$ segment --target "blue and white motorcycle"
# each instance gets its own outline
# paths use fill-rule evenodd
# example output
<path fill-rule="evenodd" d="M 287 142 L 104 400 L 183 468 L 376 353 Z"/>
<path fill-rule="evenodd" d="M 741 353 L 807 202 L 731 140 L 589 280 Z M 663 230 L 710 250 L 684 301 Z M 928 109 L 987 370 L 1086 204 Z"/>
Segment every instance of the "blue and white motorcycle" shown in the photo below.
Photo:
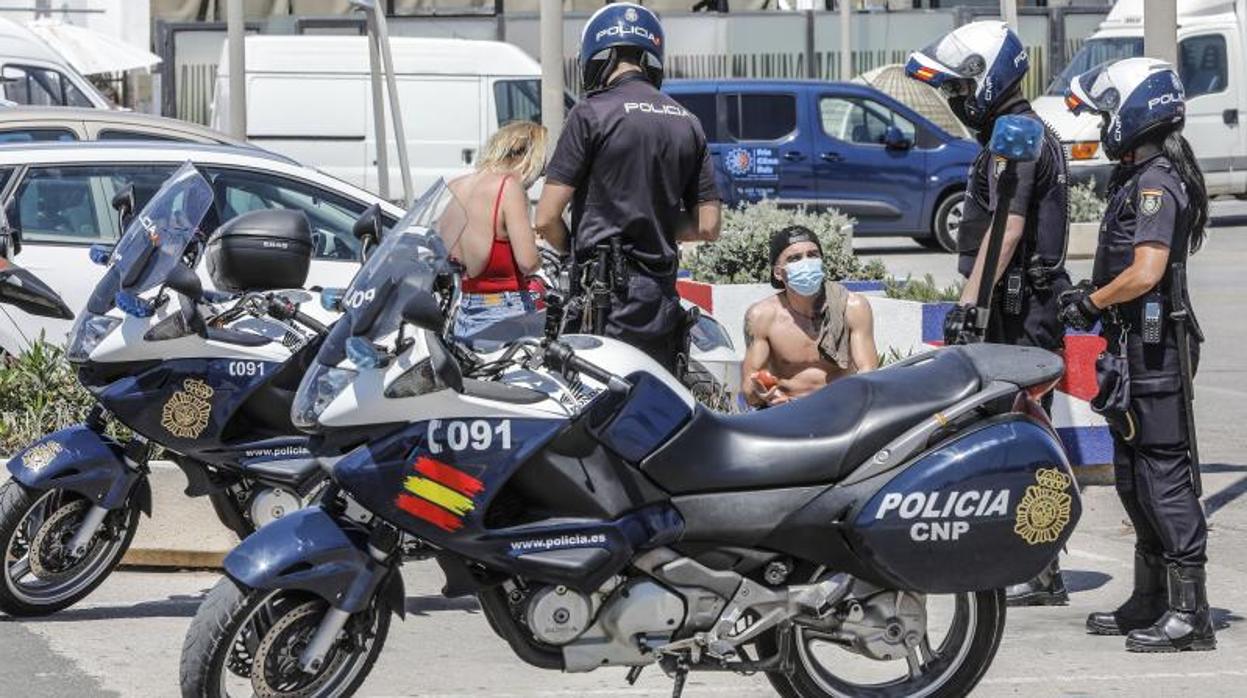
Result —
<path fill-rule="evenodd" d="M 687 390 L 645 354 L 612 339 L 582 335 L 522 341 L 485 360 L 461 355 L 446 336 L 457 288 L 445 252 L 465 214 L 443 186 L 432 190 L 384 240 L 343 295 L 344 316 L 332 329 L 299 387 L 293 418 L 298 426 L 329 442 L 372 431 L 366 443 L 327 464 L 333 477 L 315 505 L 290 514 L 248 536 L 225 560 L 226 576 L 212 589 L 189 628 L 182 655 L 183 696 L 335 696 L 351 694 L 366 678 L 387 637 L 390 614 L 404 614 L 401 540 L 414 537 L 445 571 L 447 596 L 476 596 L 494 632 L 526 663 L 567 673 L 625 666 L 631 678 L 650 664 L 674 677 L 677 696 L 689 671 L 764 672 L 783 696 L 963 696 L 984 676 L 1000 643 L 1006 612 L 1003 588 L 1039 573 L 1072 534 L 1081 513 L 1080 496 L 1059 440 L 1036 400 L 1055 385 L 1064 370 L 1059 358 L 1043 350 L 987 345 L 941 349 L 868 374 L 844 379 L 792 404 L 750 414 L 722 415 L 698 405 Z"/>
<path fill-rule="evenodd" d="M 308 438 L 291 425 L 289 411 L 298 383 L 328 330 L 297 308 L 312 296 L 296 289 L 304 283 L 311 254 L 311 232 L 302 212 L 266 211 L 240 216 L 218 228 L 213 224 L 213 190 L 189 163 L 176 173 L 132 221 L 114 249 L 94 248 L 93 258 L 109 267 L 73 327 L 66 355 L 98 404 L 85 422 L 46 436 L 16 455 L 7 465 L 12 478 L 0 488 L 0 611 L 15 615 L 48 614 L 77 603 L 103 581 L 124 555 L 137 529 L 140 513 L 152 513 L 148 458 L 155 444 L 186 472 L 189 496 L 209 496 L 221 521 L 243 538 L 261 525 L 300 507 L 325 478 L 308 448 Z M 218 292 L 204 292 L 194 270 L 201 258 L 206 262 Z M 110 436 L 113 421 L 134 434 L 124 441 Z"/>

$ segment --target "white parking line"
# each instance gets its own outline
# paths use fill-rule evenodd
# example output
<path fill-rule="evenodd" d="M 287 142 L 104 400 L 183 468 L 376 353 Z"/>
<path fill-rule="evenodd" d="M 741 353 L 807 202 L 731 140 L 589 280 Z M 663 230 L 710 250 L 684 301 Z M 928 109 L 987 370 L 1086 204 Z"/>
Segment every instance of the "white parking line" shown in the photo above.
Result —
<path fill-rule="evenodd" d="M 1001 677 L 985 678 L 980 683 L 984 685 L 1024 685 L 1054 683 L 1113 682 L 1136 683 L 1142 681 L 1169 680 L 1210 679 L 1230 677 L 1247 677 L 1247 670 L 1221 670 L 1219 671 L 1173 672 L 1089 675 L 1050 675 L 1030 677 Z"/>

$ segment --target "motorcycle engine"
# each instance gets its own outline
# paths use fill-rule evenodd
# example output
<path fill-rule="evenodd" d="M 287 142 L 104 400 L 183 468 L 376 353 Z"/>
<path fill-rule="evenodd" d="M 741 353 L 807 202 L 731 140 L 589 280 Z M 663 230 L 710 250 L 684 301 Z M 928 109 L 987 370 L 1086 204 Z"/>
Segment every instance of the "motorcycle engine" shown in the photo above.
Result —
<path fill-rule="evenodd" d="M 255 491 L 249 501 L 248 510 L 252 523 L 257 529 L 291 512 L 303 507 L 303 501 L 294 493 L 282 488 L 260 488 Z"/>
<path fill-rule="evenodd" d="M 552 645 L 563 645 L 576 639 L 587 629 L 593 617 L 593 602 L 587 595 L 561 586 L 547 586 L 541 588 L 532 595 L 528 602 L 525 620 L 534 637 L 540 641 Z"/>

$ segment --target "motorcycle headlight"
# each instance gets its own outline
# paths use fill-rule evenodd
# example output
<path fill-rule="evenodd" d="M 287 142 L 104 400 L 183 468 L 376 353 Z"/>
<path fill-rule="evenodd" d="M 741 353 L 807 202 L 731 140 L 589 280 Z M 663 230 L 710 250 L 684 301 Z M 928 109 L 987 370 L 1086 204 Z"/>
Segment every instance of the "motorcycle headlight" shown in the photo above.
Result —
<path fill-rule="evenodd" d="M 292 406 L 291 418 L 294 426 L 302 431 L 315 431 L 319 425 L 319 418 L 329 404 L 343 392 L 358 374 L 353 370 L 316 364 L 303 378 Z"/>
<path fill-rule="evenodd" d="M 68 362 L 81 363 L 87 361 L 90 355 L 105 337 L 121 323 L 121 319 L 108 316 L 83 313 L 75 323 L 71 331 L 70 342 L 66 355 Z"/>

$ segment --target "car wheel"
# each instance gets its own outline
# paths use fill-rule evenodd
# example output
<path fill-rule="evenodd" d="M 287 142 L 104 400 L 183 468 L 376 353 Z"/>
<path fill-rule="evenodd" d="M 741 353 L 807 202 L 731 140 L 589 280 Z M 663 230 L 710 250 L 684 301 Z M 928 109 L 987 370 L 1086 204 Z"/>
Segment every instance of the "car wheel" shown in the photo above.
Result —
<path fill-rule="evenodd" d="M 918 241 L 924 245 L 932 249 L 942 250 L 948 252 L 956 252 L 958 235 L 964 211 L 964 192 L 959 191 L 948 195 L 937 206 L 932 222 L 932 236 Z"/>

